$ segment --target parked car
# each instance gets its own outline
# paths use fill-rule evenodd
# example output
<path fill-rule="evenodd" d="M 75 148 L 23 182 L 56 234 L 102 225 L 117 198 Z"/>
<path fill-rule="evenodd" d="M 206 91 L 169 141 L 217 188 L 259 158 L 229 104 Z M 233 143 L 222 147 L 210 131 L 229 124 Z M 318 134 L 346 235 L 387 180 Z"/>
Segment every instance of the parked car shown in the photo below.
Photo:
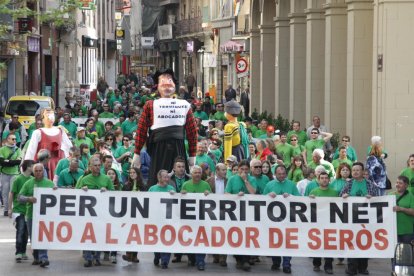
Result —
<path fill-rule="evenodd" d="M 44 108 L 49 107 L 53 109 L 55 108 L 54 100 L 50 97 L 44 96 L 12 96 L 9 100 L 6 106 L 4 114 L 4 119 L 6 122 L 10 121 L 13 114 L 17 114 L 19 117 L 19 121 L 27 130 L 31 124 L 35 121 L 35 116 L 40 113 L 41 109 Z"/>

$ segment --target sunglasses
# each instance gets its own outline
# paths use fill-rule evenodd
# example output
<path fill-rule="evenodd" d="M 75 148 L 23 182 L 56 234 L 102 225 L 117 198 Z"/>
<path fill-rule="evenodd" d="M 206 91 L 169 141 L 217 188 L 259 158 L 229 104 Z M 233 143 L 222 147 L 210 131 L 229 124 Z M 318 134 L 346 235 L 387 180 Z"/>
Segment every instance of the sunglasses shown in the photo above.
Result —
<path fill-rule="evenodd" d="M 218 135 L 218 133 L 212 133 L 212 135 Z"/>
<path fill-rule="evenodd" d="M 253 166 L 253 168 L 262 168 L 262 166 Z"/>
<path fill-rule="evenodd" d="M 123 141 L 129 142 L 131 140 L 127 139 L 123 139 Z"/>
<path fill-rule="evenodd" d="M 297 141 L 297 139 L 291 139 L 291 141 Z"/>
<path fill-rule="evenodd" d="M 320 134 L 317 132 L 311 132 L 311 134 Z"/>
<path fill-rule="evenodd" d="M 112 141 L 114 139 L 110 138 L 107 138 L 106 141 Z"/>
<path fill-rule="evenodd" d="M 341 141 L 346 142 L 350 142 L 348 140 L 344 139 Z"/>
<path fill-rule="evenodd" d="M 14 116 L 13 117 L 14 119 L 18 119 L 20 117 Z"/>
<path fill-rule="evenodd" d="M 14 141 L 17 139 L 15 138 L 9 138 Z"/>

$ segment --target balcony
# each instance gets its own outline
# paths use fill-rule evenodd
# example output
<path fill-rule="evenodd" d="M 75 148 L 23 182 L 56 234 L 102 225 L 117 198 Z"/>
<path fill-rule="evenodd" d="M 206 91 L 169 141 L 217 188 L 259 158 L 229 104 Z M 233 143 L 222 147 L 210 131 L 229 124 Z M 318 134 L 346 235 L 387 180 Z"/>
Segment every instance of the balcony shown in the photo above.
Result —
<path fill-rule="evenodd" d="M 177 22 L 175 25 L 175 32 L 176 36 L 184 36 L 186 35 L 198 33 L 203 31 L 202 24 L 202 16 L 194 18 L 189 19 L 185 19 Z"/>

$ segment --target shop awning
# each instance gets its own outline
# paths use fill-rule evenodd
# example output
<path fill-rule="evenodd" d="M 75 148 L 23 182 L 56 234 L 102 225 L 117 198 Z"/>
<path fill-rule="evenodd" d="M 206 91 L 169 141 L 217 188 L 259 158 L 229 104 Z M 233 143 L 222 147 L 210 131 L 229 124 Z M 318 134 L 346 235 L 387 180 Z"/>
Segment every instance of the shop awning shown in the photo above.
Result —
<path fill-rule="evenodd" d="M 239 52 L 244 51 L 244 44 L 234 41 L 230 40 L 220 45 L 220 52 L 224 53 L 229 52 Z"/>
<path fill-rule="evenodd" d="M 237 16 L 237 31 L 241 32 L 245 31 L 246 25 L 246 20 L 248 20 L 248 17 L 247 17 L 250 13 L 250 0 L 244 0 L 242 5 L 240 11 Z"/>

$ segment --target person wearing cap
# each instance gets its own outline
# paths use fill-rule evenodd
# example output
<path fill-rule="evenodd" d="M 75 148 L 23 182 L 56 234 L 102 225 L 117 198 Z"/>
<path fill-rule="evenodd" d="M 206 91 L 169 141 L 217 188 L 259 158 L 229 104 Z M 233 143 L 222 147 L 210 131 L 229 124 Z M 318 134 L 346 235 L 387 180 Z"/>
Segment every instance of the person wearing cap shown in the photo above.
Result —
<path fill-rule="evenodd" d="M 198 100 L 194 102 L 195 107 L 194 116 L 194 117 L 199 118 L 202 120 L 208 120 L 208 116 L 207 113 L 202 110 L 203 104 L 201 101 Z"/>
<path fill-rule="evenodd" d="M 238 123 L 237 117 L 241 111 L 241 107 L 239 103 L 233 100 L 231 100 L 225 104 L 225 115 L 228 121 L 224 128 L 224 158 L 226 161 L 228 156 L 232 155 L 236 156 L 238 162 L 248 157 L 248 138 L 244 123 Z"/>
<path fill-rule="evenodd" d="M 88 145 L 89 149 L 92 150 L 94 149 L 94 144 L 90 138 L 88 137 L 86 137 L 86 131 L 84 127 L 78 127 L 77 129 L 77 133 L 76 137 L 73 141 L 73 142 L 76 147 L 80 147 L 81 144 L 84 144 Z"/>
<path fill-rule="evenodd" d="M 238 164 L 237 159 L 234 155 L 230 155 L 226 160 L 225 158 L 227 168 L 226 177 L 228 179 L 232 176 L 234 175 L 232 169 L 233 165 Z"/>
<path fill-rule="evenodd" d="M 151 158 L 151 164 L 148 185 L 151 186 L 157 183 L 157 174 L 159 170 L 164 169 L 172 171 L 174 159 L 178 156 L 187 156 L 184 140 L 187 139 L 189 148 L 188 157 L 185 161 L 187 169 L 195 164 L 195 159 L 197 143 L 197 128 L 194 116 L 189 103 L 184 100 L 171 98 L 175 91 L 175 83 L 174 72 L 170 69 L 162 71 L 158 71 L 154 76 L 154 80 L 157 84 L 157 88 L 161 98 L 154 100 L 147 101 L 144 107 L 140 118 L 138 122 L 138 127 L 136 132 L 135 153 L 133 161 L 134 166 L 140 167 L 140 152 L 145 143 L 147 146 L 147 151 Z"/>

